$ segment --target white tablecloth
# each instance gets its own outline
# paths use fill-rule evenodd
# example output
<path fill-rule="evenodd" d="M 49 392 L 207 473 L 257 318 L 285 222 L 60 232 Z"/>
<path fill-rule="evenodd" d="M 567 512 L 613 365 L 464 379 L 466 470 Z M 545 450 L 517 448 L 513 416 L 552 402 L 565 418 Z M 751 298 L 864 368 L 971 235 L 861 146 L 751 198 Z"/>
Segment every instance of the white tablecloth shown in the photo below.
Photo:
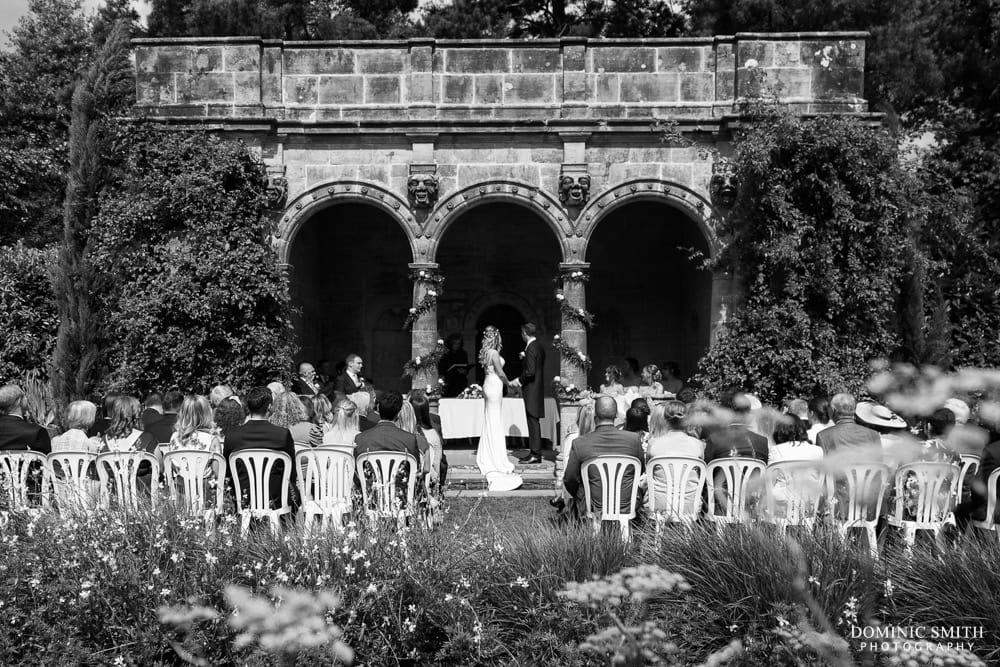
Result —
<path fill-rule="evenodd" d="M 447 439 L 456 438 L 479 437 L 482 433 L 484 418 L 484 399 L 439 399 L 439 415 L 441 419 L 443 437 Z M 503 398 L 502 414 L 507 436 L 514 437 L 528 437 L 526 415 L 522 398 Z M 546 398 L 544 402 L 545 415 L 540 421 L 541 437 L 550 439 L 555 447 L 558 443 L 558 433 L 559 413 L 558 404 L 554 398 Z"/>

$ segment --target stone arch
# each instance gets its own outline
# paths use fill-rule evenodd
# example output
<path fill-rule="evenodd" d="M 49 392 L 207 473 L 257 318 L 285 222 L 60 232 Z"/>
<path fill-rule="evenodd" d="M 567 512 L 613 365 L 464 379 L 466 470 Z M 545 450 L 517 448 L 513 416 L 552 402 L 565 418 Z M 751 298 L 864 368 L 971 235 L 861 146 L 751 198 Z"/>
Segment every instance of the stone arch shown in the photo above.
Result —
<path fill-rule="evenodd" d="M 586 260 L 587 246 L 596 228 L 605 217 L 617 208 L 638 201 L 657 201 L 680 211 L 695 222 L 706 240 L 710 256 L 714 257 L 722 247 L 712 218 L 716 212 L 709 201 L 691 188 L 673 182 L 657 179 L 636 179 L 612 186 L 592 197 L 576 219 L 576 227 L 570 245 L 572 256 L 565 261 L 582 262 Z"/>
<path fill-rule="evenodd" d="M 529 300 L 518 294 L 511 292 L 499 292 L 485 295 L 471 303 L 469 307 L 462 325 L 462 331 L 475 331 L 477 322 L 480 316 L 490 308 L 497 305 L 509 305 L 522 313 L 527 321 L 540 322 L 540 314 L 537 309 Z"/>
<path fill-rule="evenodd" d="M 526 208 L 540 217 L 555 235 L 564 257 L 569 256 L 568 238 L 574 231 L 568 215 L 557 198 L 536 186 L 517 181 L 497 179 L 471 185 L 442 199 L 427 217 L 423 232 L 424 239 L 419 239 L 418 244 L 425 243 L 427 257 L 424 261 L 435 261 L 438 245 L 445 232 L 456 220 L 471 209 L 484 204 L 501 202 L 514 204 Z"/>
<path fill-rule="evenodd" d="M 419 233 L 419 227 L 405 199 L 376 183 L 351 180 L 339 180 L 321 184 L 302 193 L 289 203 L 279 221 L 276 241 L 280 264 L 289 264 L 291 250 L 295 237 L 305 223 L 318 212 L 340 203 L 362 203 L 374 206 L 382 210 L 398 223 L 407 237 L 414 261 L 419 261 L 417 237 Z"/>

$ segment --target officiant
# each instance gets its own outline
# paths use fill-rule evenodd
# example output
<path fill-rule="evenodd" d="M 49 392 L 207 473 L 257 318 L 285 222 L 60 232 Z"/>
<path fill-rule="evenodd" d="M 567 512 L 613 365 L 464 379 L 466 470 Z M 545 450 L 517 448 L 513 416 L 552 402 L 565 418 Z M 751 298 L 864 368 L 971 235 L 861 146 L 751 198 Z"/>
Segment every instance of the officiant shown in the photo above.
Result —
<path fill-rule="evenodd" d="M 457 396 L 469 386 L 468 373 L 475 367 L 469 363 L 468 355 L 464 348 L 463 336 L 459 333 L 452 333 L 446 340 L 447 350 L 440 359 L 438 366 L 438 376 L 445 381 L 442 390 L 442 398 L 452 398 Z"/>

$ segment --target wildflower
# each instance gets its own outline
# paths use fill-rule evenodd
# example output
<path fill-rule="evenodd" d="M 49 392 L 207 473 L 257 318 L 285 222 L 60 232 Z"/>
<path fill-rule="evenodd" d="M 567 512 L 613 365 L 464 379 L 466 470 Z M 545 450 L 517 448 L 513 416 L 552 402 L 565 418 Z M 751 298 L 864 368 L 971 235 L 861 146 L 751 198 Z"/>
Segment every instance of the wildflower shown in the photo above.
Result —
<path fill-rule="evenodd" d="M 166 596 L 170 594 L 171 590 L 168 588 L 165 588 L 161 589 L 160 594 L 162 596 Z"/>
<path fill-rule="evenodd" d="M 819 585 L 819 580 L 814 576 L 809 576 L 808 578 L 808 582 L 813 585 Z"/>
<path fill-rule="evenodd" d="M 370 583 L 366 589 L 366 593 L 373 594 L 377 591 L 377 587 L 374 583 Z"/>
<path fill-rule="evenodd" d="M 215 564 L 218 560 L 218 558 L 214 556 L 211 552 L 206 552 L 205 557 L 205 561 L 210 565 Z"/>

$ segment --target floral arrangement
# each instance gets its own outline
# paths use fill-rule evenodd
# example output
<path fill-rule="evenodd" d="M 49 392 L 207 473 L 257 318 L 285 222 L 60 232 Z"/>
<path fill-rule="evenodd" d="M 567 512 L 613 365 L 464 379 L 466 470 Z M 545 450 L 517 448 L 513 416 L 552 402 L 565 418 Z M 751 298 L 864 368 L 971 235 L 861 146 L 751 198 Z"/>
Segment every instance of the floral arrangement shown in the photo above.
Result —
<path fill-rule="evenodd" d="M 561 281 L 562 285 L 568 282 L 573 283 L 585 283 L 589 281 L 589 276 L 585 271 L 579 270 L 570 270 L 562 273 L 553 280 L 558 285 Z"/>
<path fill-rule="evenodd" d="M 404 323 L 404 330 L 409 330 L 418 318 L 436 306 L 438 298 L 443 291 L 444 276 L 439 272 L 423 269 L 410 271 L 410 279 L 425 286 L 426 290 L 419 302 L 409 309 L 407 317 Z"/>
<path fill-rule="evenodd" d="M 423 371 L 429 368 L 436 369 L 438 363 L 445 353 L 446 349 L 443 339 L 438 339 L 433 350 L 425 355 L 418 356 L 406 362 L 403 367 L 403 371 L 405 376 L 414 377 L 419 372 Z"/>
<path fill-rule="evenodd" d="M 442 378 L 438 378 L 437 382 L 433 384 L 428 384 L 423 387 L 411 387 L 411 394 L 414 392 L 422 392 L 429 398 L 438 398 L 441 396 L 441 392 L 445 384 L 445 380 Z"/>
<path fill-rule="evenodd" d="M 584 371 L 589 371 L 592 366 L 592 362 L 586 354 L 562 340 L 558 334 L 553 337 L 553 345 L 568 362 Z"/>
<path fill-rule="evenodd" d="M 484 397 L 483 388 L 477 384 L 472 384 L 460 393 L 457 398 L 462 399 L 480 399 Z"/>
<path fill-rule="evenodd" d="M 572 307 L 567 301 L 564 294 L 560 291 L 556 291 L 556 299 L 559 304 L 561 313 L 566 316 L 571 320 L 579 322 L 589 329 L 594 326 L 594 315 L 585 309 Z"/>
<path fill-rule="evenodd" d="M 564 400 L 582 400 L 590 397 L 592 392 L 588 389 L 578 387 L 574 384 L 566 382 L 560 375 L 553 378 L 553 385 L 557 398 Z"/>

